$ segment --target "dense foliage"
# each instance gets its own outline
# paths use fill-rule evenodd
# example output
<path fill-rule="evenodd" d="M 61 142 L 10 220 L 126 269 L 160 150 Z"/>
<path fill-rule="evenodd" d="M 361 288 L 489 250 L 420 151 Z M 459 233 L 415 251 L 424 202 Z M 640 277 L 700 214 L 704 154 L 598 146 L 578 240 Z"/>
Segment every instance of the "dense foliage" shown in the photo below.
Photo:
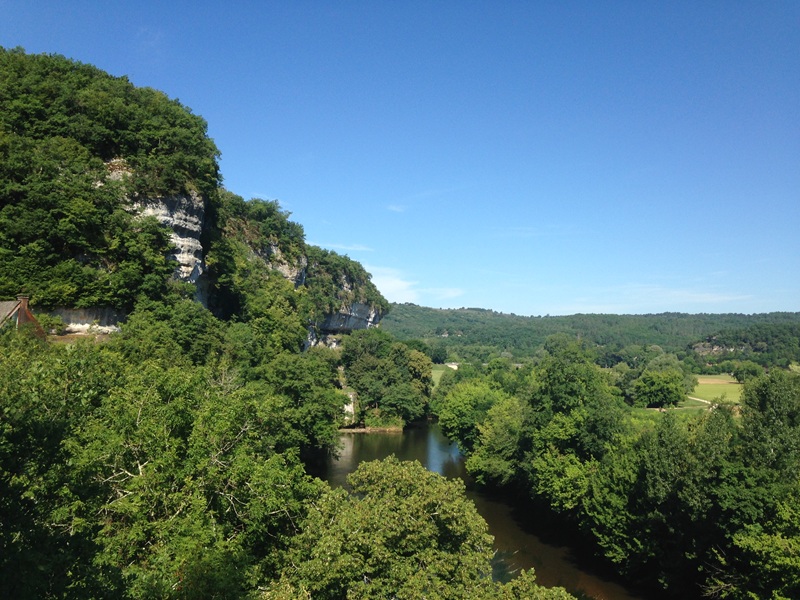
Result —
<path fill-rule="evenodd" d="M 358 411 L 357 420 L 371 426 L 401 425 L 423 416 L 427 411 L 432 386 L 431 361 L 425 354 L 396 341 L 384 331 L 373 328 L 354 332 L 345 339 L 342 348 L 342 361 L 348 385 L 357 392 Z"/>
<path fill-rule="evenodd" d="M 800 523 L 795 505 L 800 493 L 800 375 L 777 369 L 747 381 L 740 415 L 723 406 L 687 415 L 679 411 L 647 412 L 625 405 L 615 372 L 599 368 L 585 347 L 560 336 L 545 344 L 546 354 L 535 366 L 518 370 L 509 362 L 494 361 L 465 375 L 433 403 L 442 420 L 442 427 L 468 455 L 467 468 L 479 483 L 519 490 L 589 542 L 626 577 L 659 587 L 671 597 L 763 598 L 788 599 L 800 596 Z M 649 391 L 663 378 L 659 393 L 685 394 L 680 370 L 645 370 L 633 386 L 635 396 Z M 669 398 L 654 404 L 671 405 Z"/>
<path fill-rule="evenodd" d="M 191 113 L 186 107 L 155 89 L 135 87 L 124 77 L 113 77 L 95 67 L 54 55 L 30 55 L 19 49 L 9 50 L 0 48 L 0 129 L 10 146 L 34 144 L 62 143 L 104 161 L 123 158 L 133 172 L 133 192 L 138 194 L 187 192 L 193 189 L 209 194 L 215 190 L 219 180 L 217 160 L 218 150 L 206 134 L 207 125 L 204 119 Z"/>
<path fill-rule="evenodd" d="M 316 599 L 423 598 L 492 600 L 513 599 L 568 600 L 573 597 L 560 588 L 546 589 L 536 585 L 533 573 L 524 573 L 511 583 L 499 585 L 491 581 L 492 538 L 488 535 L 486 524 L 465 496 L 461 480 L 449 480 L 427 470 L 418 463 L 403 463 L 391 457 L 382 462 L 363 463 L 349 478 L 350 490 L 337 489 L 324 494 L 309 512 L 303 524 L 303 532 L 293 540 L 291 565 L 284 573 L 284 579 L 276 588 L 300 598 L 301 590 Z"/>
<path fill-rule="evenodd" d="M 149 303 L 139 306 L 121 332 L 104 343 L 49 344 L 12 330 L 0 334 L 0 595 L 11 598 L 298 598 L 311 591 L 314 598 L 438 597 L 443 598 L 571 598 L 565 591 L 540 589 L 530 573 L 504 586 L 490 581 L 491 536 L 458 482 L 448 481 L 415 465 L 392 460 L 362 466 L 351 480 L 352 491 L 334 490 L 307 475 L 300 459 L 307 451 L 334 448 L 345 395 L 337 388 L 339 360 L 335 351 L 318 347 L 302 354 L 282 349 L 271 355 L 238 343 L 258 323 L 223 323 L 193 301 L 176 299 L 169 305 Z"/>
<path fill-rule="evenodd" d="M 318 494 L 319 484 L 306 476 L 298 455 L 306 449 L 330 446 L 336 438 L 336 420 L 344 399 L 329 383 L 336 377 L 335 361 L 320 369 L 317 355 L 286 354 L 275 375 L 295 361 L 305 380 L 291 383 L 310 390 L 299 399 L 282 377 L 279 385 L 254 376 L 240 356 L 232 357 L 226 327 L 191 301 L 181 301 L 170 307 L 151 306 L 136 312 L 122 334 L 105 344 L 46 345 L 8 332 L 1 341 L 2 431 L 0 435 L 0 479 L 2 506 L 0 569 L 4 597 L 241 597 L 273 572 L 302 512 L 304 500 Z"/>

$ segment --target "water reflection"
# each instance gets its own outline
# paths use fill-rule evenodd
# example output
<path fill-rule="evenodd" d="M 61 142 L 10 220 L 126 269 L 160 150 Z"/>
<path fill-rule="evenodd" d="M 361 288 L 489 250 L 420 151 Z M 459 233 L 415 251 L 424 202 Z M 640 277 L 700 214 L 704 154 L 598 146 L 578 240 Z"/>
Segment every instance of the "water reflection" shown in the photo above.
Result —
<path fill-rule="evenodd" d="M 329 460 L 318 475 L 335 487 L 346 485 L 346 476 L 355 470 L 360 462 L 383 459 L 393 454 L 400 460 L 416 460 L 430 470 L 451 478 L 460 478 L 467 483 L 467 494 L 485 520 L 495 540 L 496 559 L 494 567 L 495 578 L 504 581 L 510 578 L 521 569 L 534 568 L 539 582 L 547 587 L 562 586 L 572 593 L 600 600 L 640 600 L 622 586 L 577 566 L 572 552 L 567 547 L 546 543 L 531 531 L 530 523 L 535 515 L 520 514 L 501 498 L 490 497 L 473 488 L 466 474 L 463 459 L 456 446 L 445 438 L 436 425 L 417 425 L 402 432 L 360 433 L 347 433 L 342 435 L 339 456 Z"/>

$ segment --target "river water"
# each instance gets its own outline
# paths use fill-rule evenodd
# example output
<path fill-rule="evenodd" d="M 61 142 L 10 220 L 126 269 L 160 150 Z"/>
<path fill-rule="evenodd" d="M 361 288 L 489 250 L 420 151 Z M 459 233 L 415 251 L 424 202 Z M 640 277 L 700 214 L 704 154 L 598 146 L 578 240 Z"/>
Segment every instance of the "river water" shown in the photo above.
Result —
<path fill-rule="evenodd" d="M 534 568 L 538 582 L 546 587 L 562 586 L 575 595 L 602 600 L 642 600 L 618 583 L 606 579 L 583 564 L 579 565 L 571 548 L 545 542 L 531 530 L 529 515 L 520 515 L 510 504 L 482 493 L 472 485 L 465 471 L 463 458 L 456 447 L 442 435 L 436 424 L 411 427 L 402 432 L 344 433 L 341 437 L 341 450 L 338 458 L 330 458 L 318 475 L 335 487 L 344 485 L 348 474 L 355 470 L 360 462 L 383 459 L 393 454 L 400 460 L 416 460 L 430 470 L 450 478 L 461 477 L 467 485 L 467 494 L 488 524 L 490 533 L 494 536 L 496 553 L 495 578 L 502 580 L 510 578 L 520 569 Z"/>

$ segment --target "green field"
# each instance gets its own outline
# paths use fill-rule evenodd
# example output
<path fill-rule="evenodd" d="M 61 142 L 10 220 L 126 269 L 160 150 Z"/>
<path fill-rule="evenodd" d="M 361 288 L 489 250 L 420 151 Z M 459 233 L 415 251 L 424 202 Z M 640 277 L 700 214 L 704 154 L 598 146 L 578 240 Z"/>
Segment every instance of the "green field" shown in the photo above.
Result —
<path fill-rule="evenodd" d="M 727 403 L 739 403 L 742 391 L 742 385 L 737 383 L 732 377 L 725 375 L 702 375 L 698 377 L 698 384 L 695 389 L 690 395 L 694 397 L 709 401 L 714 401 L 724 395 Z"/>

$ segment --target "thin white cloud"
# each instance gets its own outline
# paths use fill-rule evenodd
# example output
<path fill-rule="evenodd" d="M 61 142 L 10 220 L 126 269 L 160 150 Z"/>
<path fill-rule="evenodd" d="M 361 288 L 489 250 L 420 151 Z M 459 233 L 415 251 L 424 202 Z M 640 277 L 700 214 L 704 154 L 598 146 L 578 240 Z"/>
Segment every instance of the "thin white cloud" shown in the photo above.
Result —
<path fill-rule="evenodd" d="M 459 288 L 425 288 L 427 289 L 420 290 L 420 292 L 437 300 L 442 301 L 460 297 L 464 294 L 464 290 Z"/>
<path fill-rule="evenodd" d="M 387 206 L 387 210 L 392 211 L 390 212 L 402 213 L 406 211 L 407 207 L 403 205 L 392 204 Z"/>
<path fill-rule="evenodd" d="M 366 270 L 371 273 L 373 282 L 384 297 L 391 302 L 402 303 L 408 302 L 416 304 L 419 300 L 419 293 L 414 287 L 419 283 L 406 278 L 403 273 L 398 270 L 390 268 L 370 266 L 365 265 Z"/>
<path fill-rule="evenodd" d="M 136 38 L 136 42 L 139 51 L 150 54 L 155 53 L 159 53 L 163 51 L 166 38 L 165 32 L 161 29 L 156 29 L 149 27 L 142 27 L 137 31 Z"/>
<path fill-rule="evenodd" d="M 690 303 L 709 304 L 722 304 L 749 300 L 753 296 L 746 294 L 736 294 L 705 290 L 678 288 L 671 288 L 656 284 L 630 284 L 620 289 L 636 300 L 665 300 L 670 303 L 686 304 Z"/>
<path fill-rule="evenodd" d="M 559 307 L 553 314 L 598 313 L 608 313 L 619 314 L 632 313 L 636 314 L 670 312 L 739 312 L 741 303 L 753 300 L 751 295 L 720 292 L 715 290 L 671 287 L 658 284 L 648 284 L 632 283 L 582 292 L 581 296 Z"/>
<path fill-rule="evenodd" d="M 367 271 L 371 273 L 373 282 L 386 299 L 391 302 L 402 303 L 408 302 L 413 303 L 421 303 L 427 305 L 433 305 L 438 302 L 460 297 L 465 293 L 462 289 L 445 287 L 437 288 L 419 288 L 419 282 L 408 278 L 406 274 L 397 269 L 368 265 L 364 265 Z"/>

